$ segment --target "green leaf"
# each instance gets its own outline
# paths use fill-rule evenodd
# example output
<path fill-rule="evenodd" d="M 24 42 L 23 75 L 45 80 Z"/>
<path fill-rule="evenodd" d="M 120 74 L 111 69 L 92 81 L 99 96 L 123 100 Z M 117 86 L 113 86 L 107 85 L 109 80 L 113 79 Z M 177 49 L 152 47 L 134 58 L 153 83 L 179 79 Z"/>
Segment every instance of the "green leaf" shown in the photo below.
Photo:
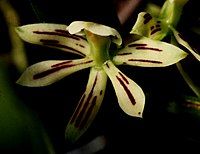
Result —
<path fill-rule="evenodd" d="M 12 81 L 10 75 L 9 67 L 5 65 L 0 61 L 0 150 L 4 150 L 5 153 L 14 153 L 23 152 L 36 154 L 41 153 L 55 154 L 52 144 L 45 130 L 36 114 L 32 110 L 25 106 L 25 102 L 22 102 L 21 98 L 18 96 Z"/>

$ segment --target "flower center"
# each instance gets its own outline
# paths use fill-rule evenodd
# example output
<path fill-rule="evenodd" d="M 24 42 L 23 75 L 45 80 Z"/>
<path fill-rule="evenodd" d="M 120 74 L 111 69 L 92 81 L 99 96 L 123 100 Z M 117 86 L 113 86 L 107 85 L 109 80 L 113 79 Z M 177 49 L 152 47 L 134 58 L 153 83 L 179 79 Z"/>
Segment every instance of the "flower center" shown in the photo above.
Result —
<path fill-rule="evenodd" d="M 93 33 L 92 33 L 89 31 L 85 30 L 86 36 L 90 46 L 90 53 L 93 58 L 95 62 L 97 67 L 101 67 L 104 62 L 110 59 L 109 52 L 111 41 L 110 37 L 108 36 L 103 36 L 97 35 Z"/>

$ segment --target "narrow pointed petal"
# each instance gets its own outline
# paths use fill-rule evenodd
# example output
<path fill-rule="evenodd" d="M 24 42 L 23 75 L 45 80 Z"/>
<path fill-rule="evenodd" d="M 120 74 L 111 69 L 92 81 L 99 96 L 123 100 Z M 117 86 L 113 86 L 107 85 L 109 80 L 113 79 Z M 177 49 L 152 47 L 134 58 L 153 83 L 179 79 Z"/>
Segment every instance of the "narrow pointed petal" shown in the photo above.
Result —
<path fill-rule="evenodd" d="M 83 31 L 84 29 L 89 31 L 94 34 L 102 36 L 112 36 L 112 41 L 118 45 L 121 45 L 122 41 L 120 34 L 113 28 L 103 25 L 92 22 L 79 21 L 75 21 L 71 23 L 67 28 L 68 31 L 72 34 L 85 35 Z"/>
<path fill-rule="evenodd" d="M 163 67 L 171 65 L 176 63 L 181 60 L 187 56 L 187 53 L 175 46 L 168 43 L 154 40 L 148 38 L 144 38 L 129 44 L 124 48 L 120 50 L 117 54 L 113 59 L 113 62 L 117 65 L 125 64 L 128 65 L 146 67 Z"/>
<path fill-rule="evenodd" d="M 138 17 L 135 24 L 132 29 L 130 33 L 131 34 L 135 34 L 148 37 L 149 38 L 156 39 L 154 40 L 159 40 L 163 39 L 166 35 L 168 30 L 168 28 L 167 24 L 162 22 L 163 21 L 159 19 L 154 17 L 150 14 L 145 12 L 142 12 L 138 14 Z"/>
<path fill-rule="evenodd" d="M 189 73 L 186 71 L 185 70 L 181 63 L 177 63 L 176 65 L 180 73 L 187 84 L 196 95 L 196 96 L 200 98 L 200 87 L 194 83 Z"/>
<path fill-rule="evenodd" d="M 52 24 L 41 23 L 37 24 L 34 24 L 26 25 L 19 27 L 16 28 L 16 31 L 21 38 L 25 41 L 33 44 L 44 45 L 50 47 L 55 48 L 69 52 L 77 54 L 84 56 L 88 54 L 89 50 L 89 46 L 85 38 L 77 35 L 72 35 L 66 30 L 67 26 L 66 25 L 56 24 Z"/>
<path fill-rule="evenodd" d="M 107 76 L 105 72 L 102 70 L 98 70 L 94 68 L 91 68 L 91 70 L 87 86 L 86 85 L 86 90 L 82 96 L 77 107 L 68 124 L 66 128 L 66 139 L 71 142 L 75 142 L 79 137 L 85 133 L 85 132 L 91 124 L 96 116 L 100 108 L 104 95 L 106 87 L 107 80 Z"/>
<path fill-rule="evenodd" d="M 145 96 L 141 88 L 132 80 L 125 75 L 119 70 L 115 67 L 115 66 L 111 61 L 107 61 L 103 66 L 103 67 L 110 79 L 114 87 L 118 100 L 118 102 L 123 111 L 129 115 L 138 117 L 142 117 L 145 101 Z"/>
<path fill-rule="evenodd" d="M 194 51 L 188 43 L 179 32 L 175 30 L 171 25 L 170 28 L 172 31 L 178 43 L 180 44 L 190 51 L 191 54 L 199 61 L 200 61 L 200 55 Z"/>
<path fill-rule="evenodd" d="M 27 68 L 18 80 L 17 83 L 24 86 L 37 87 L 42 86 L 46 86 L 51 84 L 73 73 L 86 68 L 93 66 L 94 64 L 93 60 L 86 58 L 82 58 L 84 59 L 72 60 L 50 60 L 37 63 Z"/>

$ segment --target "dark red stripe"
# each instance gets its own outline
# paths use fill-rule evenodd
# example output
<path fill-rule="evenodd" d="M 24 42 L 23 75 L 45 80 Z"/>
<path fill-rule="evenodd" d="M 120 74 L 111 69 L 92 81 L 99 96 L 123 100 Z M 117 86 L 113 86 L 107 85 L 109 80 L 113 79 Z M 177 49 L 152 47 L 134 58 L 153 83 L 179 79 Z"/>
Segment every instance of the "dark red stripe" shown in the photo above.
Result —
<path fill-rule="evenodd" d="M 43 39 L 39 40 L 43 43 L 43 45 L 54 47 L 61 48 L 73 51 L 80 55 L 85 56 L 85 54 L 81 52 L 80 51 L 68 46 L 60 44 L 57 43 L 60 43 L 55 41 L 57 40 L 48 40 Z"/>
<path fill-rule="evenodd" d="M 162 64 L 162 62 L 160 61 L 149 60 L 143 59 L 128 59 L 128 61 L 132 61 L 145 62 L 151 63 Z"/>
<path fill-rule="evenodd" d="M 129 44 L 128 47 L 134 47 L 143 46 L 147 46 L 147 44 L 141 44 L 143 43 L 139 44 Z"/>
<path fill-rule="evenodd" d="M 67 30 L 55 29 L 55 31 L 61 33 L 75 37 L 73 38 L 79 40 L 81 39 L 86 40 L 86 38 L 78 35 L 72 34 L 70 34 Z"/>
<path fill-rule="evenodd" d="M 132 54 L 130 51 L 129 53 L 125 52 L 127 53 L 119 53 L 117 54 L 118 56 L 121 55 L 119 56 L 128 55 Z"/>
<path fill-rule="evenodd" d="M 136 49 L 143 50 L 150 50 L 157 51 L 161 52 L 162 50 L 157 48 L 147 47 L 136 47 Z"/>
<path fill-rule="evenodd" d="M 126 77 L 120 72 L 119 73 L 119 74 L 126 83 L 126 84 L 130 84 L 129 83 Z"/>
<path fill-rule="evenodd" d="M 84 128 L 88 121 L 90 117 L 90 115 L 91 115 L 94 108 L 96 104 L 97 96 L 95 96 L 90 104 L 90 106 L 87 112 L 86 111 L 86 115 L 85 115 L 83 120 L 81 122 L 79 128 L 82 129 Z"/>
<path fill-rule="evenodd" d="M 93 84 L 92 88 L 87 98 L 87 99 L 83 105 L 83 106 L 79 114 L 74 116 L 76 116 L 75 123 L 74 127 L 75 126 L 76 127 L 80 127 L 82 121 L 87 121 L 83 119 L 85 119 L 84 113 L 85 113 L 89 112 L 87 111 L 88 107 L 90 104 L 90 102 L 93 97 L 93 93 L 97 80 L 97 75 L 96 77 Z"/>
<path fill-rule="evenodd" d="M 144 17 L 145 21 L 144 19 L 144 24 L 147 24 L 152 18 L 152 16 L 148 13 L 147 13 L 142 17 Z"/>
<path fill-rule="evenodd" d="M 116 76 L 117 79 L 120 83 L 124 89 L 130 100 L 133 105 L 137 104 L 136 103 L 136 102 L 133 96 L 130 91 L 126 85 L 120 77 Z"/>
<path fill-rule="evenodd" d="M 38 73 L 34 75 L 33 74 L 33 78 L 34 80 L 42 78 L 47 76 L 51 74 L 66 68 L 71 67 L 78 65 L 85 64 L 92 62 L 94 60 L 91 60 L 89 61 L 76 64 L 69 64 L 70 61 L 66 61 L 66 63 L 64 63 L 66 65 L 63 65 L 63 62 L 62 63 L 58 63 L 58 64 L 52 65 L 53 68 L 40 73 Z M 55 66 L 57 65 L 57 67 Z"/>
<path fill-rule="evenodd" d="M 58 32 L 58 29 L 57 32 L 43 31 L 34 31 L 32 32 L 36 34 L 49 35 L 55 35 L 68 38 L 74 39 L 79 41 L 81 39 L 75 35 L 72 35 L 68 33 Z"/>
<path fill-rule="evenodd" d="M 103 93 L 103 90 L 100 91 L 100 97 Z"/>
<path fill-rule="evenodd" d="M 65 68 L 75 66 L 73 65 L 64 65 L 66 66 L 57 67 L 43 72 L 33 75 L 33 78 L 34 80 L 42 78 L 54 73 L 61 70 Z"/>
<path fill-rule="evenodd" d="M 108 63 L 106 63 L 107 68 L 110 69 L 110 67 Z"/>
<path fill-rule="evenodd" d="M 162 26 L 158 25 L 160 24 L 156 25 L 157 28 Z"/>
<path fill-rule="evenodd" d="M 52 65 L 51 67 L 53 68 L 54 67 L 59 67 L 63 65 L 69 64 L 69 63 L 73 62 L 73 60 L 70 60 L 66 61 Z"/>
<path fill-rule="evenodd" d="M 77 44 L 76 42 L 76 45 L 81 47 L 84 48 L 85 48 L 85 46 L 81 44 Z"/>
<path fill-rule="evenodd" d="M 158 29 L 153 29 L 155 30 L 151 31 L 151 35 L 155 34 L 156 32 L 161 31 L 161 28 L 156 28 Z"/>

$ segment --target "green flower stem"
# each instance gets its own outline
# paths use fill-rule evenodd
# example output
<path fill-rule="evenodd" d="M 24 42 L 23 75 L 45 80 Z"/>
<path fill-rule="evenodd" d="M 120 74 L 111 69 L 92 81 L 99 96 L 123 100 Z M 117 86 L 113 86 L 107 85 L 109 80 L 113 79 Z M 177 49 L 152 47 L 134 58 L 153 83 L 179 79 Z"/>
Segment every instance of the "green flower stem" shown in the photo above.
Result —
<path fill-rule="evenodd" d="M 185 5 L 189 0 L 167 0 L 164 4 L 161 10 L 161 12 L 159 16 L 160 18 L 165 19 L 166 23 L 175 27 L 176 27 L 180 19 L 182 12 L 183 8 Z"/>
<path fill-rule="evenodd" d="M 179 61 L 177 64 L 176 62 L 176 65 L 180 73 L 185 81 L 192 90 L 196 95 L 199 99 L 200 97 L 200 87 L 196 86 L 193 81 L 190 77 L 188 73 L 184 71 L 184 69 Z"/>

